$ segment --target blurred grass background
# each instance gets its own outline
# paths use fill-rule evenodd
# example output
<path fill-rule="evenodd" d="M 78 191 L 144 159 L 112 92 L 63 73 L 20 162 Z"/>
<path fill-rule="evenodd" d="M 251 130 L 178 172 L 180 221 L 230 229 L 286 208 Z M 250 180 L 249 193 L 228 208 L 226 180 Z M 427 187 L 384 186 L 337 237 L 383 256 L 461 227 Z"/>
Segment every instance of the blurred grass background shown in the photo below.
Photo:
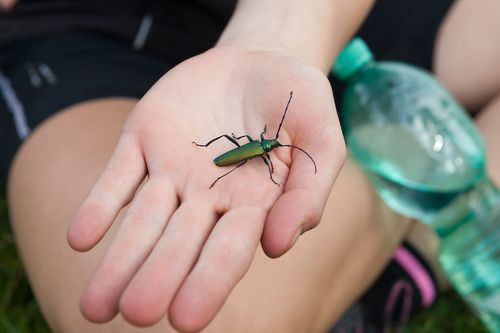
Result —
<path fill-rule="evenodd" d="M 13 235 L 8 222 L 7 207 L 5 197 L 5 192 L 0 190 L 0 333 L 45 333 L 50 331 L 42 316 L 28 284 L 16 249 Z M 449 292 L 440 297 L 437 303 L 431 308 L 414 316 L 404 333 L 487 333 L 479 319 L 471 313 L 467 307 L 455 293 Z"/>
<path fill-rule="evenodd" d="M 8 222 L 7 208 L 4 191 L 0 192 L 0 333 L 41 333 L 50 332 L 41 314 L 38 306 L 28 285 L 15 244 L 13 235 Z"/>

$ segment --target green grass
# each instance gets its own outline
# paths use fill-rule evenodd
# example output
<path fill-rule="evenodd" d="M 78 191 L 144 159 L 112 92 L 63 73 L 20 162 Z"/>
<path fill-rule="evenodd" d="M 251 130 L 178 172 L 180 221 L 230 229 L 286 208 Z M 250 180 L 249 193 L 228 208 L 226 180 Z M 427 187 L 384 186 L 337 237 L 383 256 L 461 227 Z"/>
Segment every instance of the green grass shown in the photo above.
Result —
<path fill-rule="evenodd" d="M 3 192 L 0 196 L 0 332 L 11 333 L 39 333 L 50 332 L 41 314 L 27 281 L 15 244 L 13 235 L 8 222 L 6 201 Z"/>
<path fill-rule="evenodd" d="M 43 318 L 29 286 L 16 249 L 13 235 L 8 223 L 7 208 L 4 195 L 0 191 L 0 333 L 42 333 L 50 331 Z M 404 333 L 487 333 L 479 319 L 471 313 L 467 307 L 456 294 L 451 292 L 441 296 L 436 304 L 428 310 L 418 314 L 411 319 L 410 324 Z"/>
<path fill-rule="evenodd" d="M 463 301 L 459 297 L 456 293 L 450 291 L 440 296 L 437 302 L 430 308 L 413 316 L 405 333 L 488 333 L 479 318 L 474 315 Z"/>

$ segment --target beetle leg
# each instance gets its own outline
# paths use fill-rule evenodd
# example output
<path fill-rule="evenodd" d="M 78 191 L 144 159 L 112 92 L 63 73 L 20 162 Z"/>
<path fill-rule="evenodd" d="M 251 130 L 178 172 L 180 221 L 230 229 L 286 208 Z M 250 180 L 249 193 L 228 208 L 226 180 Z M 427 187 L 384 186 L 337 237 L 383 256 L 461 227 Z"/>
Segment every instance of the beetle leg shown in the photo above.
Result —
<path fill-rule="evenodd" d="M 267 158 L 270 164 L 271 169 L 271 173 L 274 173 L 274 167 L 272 162 L 271 157 L 269 154 L 269 153 L 266 152 L 265 155 Z"/>
<path fill-rule="evenodd" d="M 218 181 L 222 178 L 226 176 L 238 168 L 245 164 L 248 160 L 244 160 L 238 164 L 232 169 L 226 173 L 220 176 L 211 184 L 209 188 L 211 189 L 217 182 Z"/>
<path fill-rule="evenodd" d="M 254 140 L 251 136 L 247 135 L 243 135 L 238 137 L 236 137 L 234 133 L 232 133 L 232 137 L 237 140 L 241 139 L 246 137 L 249 141 L 250 142 L 254 141 Z"/>
<path fill-rule="evenodd" d="M 226 138 L 237 146 L 240 147 L 240 145 L 235 139 L 230 136 L 226 134 L 224 134 L 209 141 L 208 143 L 204 144 L 199 144 L 193 141 L 193 145 L 194 144 L 199 147 L 207 147 L 212 143 L 220 139 L 221 138 L 225 137 Z"/>
<path fill-rule="evenodd" d="M 274 168 L 271 160 L 269 154 L 266 153 L 265 155 L 261 155 L 261 156 L 265 163 L 268 167 L 270 179 L 277 185 L 280 186 L 280 184 L 276 182 L 273 178 L 272 173 L 274 172 Z M 267 156 L 267 160 L 266 158 Z M 268 160 L 269 158 L 269 162 Z"/>
<path fill-rule="evenodd" d="M 260 138 L 262 142 L 265 138 L 264 137 L 265 132 L 266 134 L 267 129 L 267 125 L 266 126 L 265 124 L 264 129 L 262 133 L 261 131 Z"/>

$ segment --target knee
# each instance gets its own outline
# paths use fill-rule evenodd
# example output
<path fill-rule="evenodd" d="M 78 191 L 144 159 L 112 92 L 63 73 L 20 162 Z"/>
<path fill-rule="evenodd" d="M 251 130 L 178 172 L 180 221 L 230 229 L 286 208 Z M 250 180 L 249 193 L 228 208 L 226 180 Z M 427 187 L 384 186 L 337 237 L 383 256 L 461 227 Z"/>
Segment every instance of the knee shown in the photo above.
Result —
<path fill-rule="evenodd" d="M 497 37 L 500 30 L 500 3 L 495 0 L 489 0 L 478 2 L 474 0 L 461 0 L 456 2 L 442 24 L 435 43 L 434 70 L 437 76 L 453 95 L 470 111 L 475 112 L 485 105 L 500 89 L 500 81 L 499 77 L 500 67 L 498 60 L 500 59 L 500 48 L 497 42 Z"/>

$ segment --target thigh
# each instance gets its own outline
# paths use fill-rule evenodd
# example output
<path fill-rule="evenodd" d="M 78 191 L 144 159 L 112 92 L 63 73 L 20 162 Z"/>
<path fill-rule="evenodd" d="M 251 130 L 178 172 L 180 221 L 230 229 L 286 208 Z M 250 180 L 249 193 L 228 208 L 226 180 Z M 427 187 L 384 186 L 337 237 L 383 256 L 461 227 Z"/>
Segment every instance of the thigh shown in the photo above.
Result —
<path fill-rule="evenodd" d="M 11 168 L 7 186 L 10 217 L 20 253 L 33 290 L 48 322 L 55 331 L 65 331 L 64 326 L 74 320 L 78 323 L 78 299 L 83 287 L 79 282 L 89 278 L 93 268 L 103 250 L 103 246 L 99 246 L 88 255 L 80 255 L 72 251 L 66 243 L 66 230 L 76 209 L 105 165 L 107 159 L 113 149 L 128 111 L 132 108 L 136 101 L 131 99 L 105 99 L 95 102 L 85 102 L 69 108 L 53 116 L 40 125 L 23 144 L 17 154 Z M 58 318 L 57 307 L 74 309 L 66 312 L 63 318 Z"/>
<path fill-rule="evenodd" d="M 51 327 L 57 332 L 134 332 L 140 330 L 129 325 L 119 316 L 107 324 L 93 324 L 85 320 L 79 312 L 79 298 L 89 278 L 114 234 L 118 220 L 98 246 L 84 254 L 72 251 L 66 243 L 66 229 L 79 205 L 105 165 L 115 145 L 128 112 L 134 106 L 135 100 L 114 98 L 86 102 L 68 108 L 42 124 L 24 144 L 18 153 L 12 168 L 8 189 L 11 218 L 21 254 L 35 294 Z M 259 248 L 250 270 L 235 289 L 218 315 L 207 328 L 206 332 L 324 332 L 353 300 L 372 282 L 406 232 L 408 221 L 396 215 L 380 203 L 368 182 L 354 165 L 348 162 L 341 173 L 327 204 L 320 226 L 301 237 L 295 248 L 279 259 L 268 259 Z M 166 320 L 140 332 L 173 332 Z"/>
<path fill-rule="evenodd" d="M 487 167 L 489 175 L 497 186 L 500 186 L 500 91 L 495 97 L 481 112 L 478 116 L 476 123 L 486 143 L 487 157 Z"/>
<path fill-rule="evenodd" d="M 441 26 L 436 43 L 434 57 L 434 70 L 439 78 L 447 87 L 467 108 L 476 111 L 482 107 L 500 91 L 500 43 L 498 42 L 500 34 L 500 2 L 496 0 L 457 0 Z"/>

